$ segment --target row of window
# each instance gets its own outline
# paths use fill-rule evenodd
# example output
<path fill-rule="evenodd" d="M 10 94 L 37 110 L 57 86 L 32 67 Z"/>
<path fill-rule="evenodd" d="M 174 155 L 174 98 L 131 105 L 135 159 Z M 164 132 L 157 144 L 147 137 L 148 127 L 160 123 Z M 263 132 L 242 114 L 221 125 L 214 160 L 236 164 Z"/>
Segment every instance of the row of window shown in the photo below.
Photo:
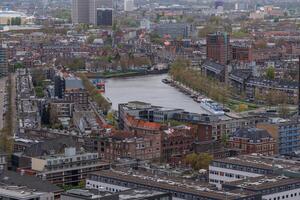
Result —
<path fill-rule="evenodd" d="M 300 196 L 300 192 L 298 193 L 293 193 L 289 195 L 289 194 L 276 197 L 270 198 L 267 200 L 281 200 L 285 199 L 288 200 L 290 198 L 297 197 L 295 196 Z"/>
<path fill-rule="evenodd" d="M 212 170 L 210 170 L 209 173 L 215 175 L 223 176 L 231 178 L 242 179 L 245 177 L 242 175 L 230 173 L 226 173 Z"/>
<path fill-rule="evenodd" d="M 213 166 L 223 168 L 236 170 L 248 172 L 260 174 L 268 174 L 272 173 L 272 171 L 264 169 L 257 168 L 239 165 L 226 163 L 217 162 L 213 162 L 212 164 Z"/>

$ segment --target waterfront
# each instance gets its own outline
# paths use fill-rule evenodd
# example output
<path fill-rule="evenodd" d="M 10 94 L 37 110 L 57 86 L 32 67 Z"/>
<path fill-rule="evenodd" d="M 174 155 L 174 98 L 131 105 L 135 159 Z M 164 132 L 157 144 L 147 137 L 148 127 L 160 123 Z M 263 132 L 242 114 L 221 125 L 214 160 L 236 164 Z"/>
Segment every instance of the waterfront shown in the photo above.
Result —
<path fill-rule="evenodd" d="M 129 101 L 141 101 L 150 103 L 155 105 L 172 108 L 181 108 L 185 110 L 190 112 L 201 113 L 207 113 L 200 107 L 199 103 L 196 103 L 193 99 L 174 88 L 166 84 L 162 83 L 162 79 L 167 77 L 166 73 L 161 75 L 152 75 L 135 77 L 121 78 L 116 78 L 106 79 L 106 91 L 105 96 L 111 100 L 113 109 L 118 110 L 118 103 L 125 103 Z"/>

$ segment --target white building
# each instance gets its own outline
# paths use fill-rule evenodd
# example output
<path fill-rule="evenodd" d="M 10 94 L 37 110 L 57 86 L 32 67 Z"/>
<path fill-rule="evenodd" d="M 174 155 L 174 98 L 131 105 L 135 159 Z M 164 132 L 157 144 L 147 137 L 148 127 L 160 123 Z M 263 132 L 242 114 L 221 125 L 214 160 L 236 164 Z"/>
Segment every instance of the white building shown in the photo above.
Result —
<path fill-rule="evenodd" d="M 298 178 L 290 178 L 283 176 L 267 176 L 269 177 L 262 176 L 264 177 L 255 178 L 251 178 L 224 184 L 224 189 L 234 190 L 238 189 L 238 190 L 242 189 L 251 192 L 262 194 L 262 200 L 299 200 L 300 198 L 300 179 Z"/>
<path fill-rule="evenodd" d="M 124 0 L 124 11 L 129 12 L 130 12 L 135 10 L 134 0 Z"/>
<path fill-rule="evenodd" d="M 244 155 L 236 157 L 231 157 L 223 159 L 219 159 L 215 160 L 210 164 L 209 169 L 209 183 L 216 185 L 220 190 L 223 184 L 245 179 L 254 178 L 259 178 L 264 176 L 285 175 L 291 177 L 297 177 L 300 175 L 299 171 L 300 167 L 300 161 L 292 161 L 284 159 L 253 154 L 254 155 Z"/>
<path fill-rule="evenodd" d="M 38 200 L 47 200 L 54 199 L 54 194 L 52 193 L 39 192 L 39 191 L 28 189 L 23 187 L 13 186 L 4 186 L 0 187 L 0 199 L 6 200 L 7 199 L 29 200 L 33 200 L 31 199 Z"/>
<path fill-rule="evenodd" d="M 89 0 L 72 0 L 72 21 L 74 24 L 83 23 L 89 23 Z"/>

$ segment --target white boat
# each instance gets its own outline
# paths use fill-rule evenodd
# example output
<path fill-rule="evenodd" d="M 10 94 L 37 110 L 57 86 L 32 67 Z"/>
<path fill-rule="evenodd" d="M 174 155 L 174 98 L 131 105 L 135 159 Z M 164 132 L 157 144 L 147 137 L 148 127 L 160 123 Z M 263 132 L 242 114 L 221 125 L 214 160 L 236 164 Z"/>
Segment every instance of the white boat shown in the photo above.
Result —
<path fill-rule="evenodd" d="M 222 106 L 216 102 L 210 99 L 206 98 L 204 99 L 202 99 L 200 103 L 201 108 L 202 108 L 207 111 L 215 115 L 224 115 L 225 113 Z"/>

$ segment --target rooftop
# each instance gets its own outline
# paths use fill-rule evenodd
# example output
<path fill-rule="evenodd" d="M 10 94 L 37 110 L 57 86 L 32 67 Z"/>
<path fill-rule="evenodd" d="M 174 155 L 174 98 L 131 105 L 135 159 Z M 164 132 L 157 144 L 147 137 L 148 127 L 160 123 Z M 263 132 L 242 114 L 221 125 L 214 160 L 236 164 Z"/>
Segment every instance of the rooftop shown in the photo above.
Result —
<path fill-rule="evenodd" d="M 34 176 L 30 176 L 25 174 L 23 175 L 20 174 L 16 172 L 10 171 L 2 171 L 4 172 L 0 174 L 0 184 L 18 186 L 25 186 L 30 189 L 35 189 L 42 192 L 54 192 L 52 193 L 60 192 L 63 190 L 57 186 L 54 185 L 49 182 L 45 181 L 43 181 L 40 179 Z"/>
<path fill-rule="evenodd" d="M 3 187 L 0 187 L 0 196 L 5 198 L 6 197 L 9 199 L 16 199 L 16 197 L 19 200 L 38 199 L 41 195 L 42 196 L 45 194 L 41 192 L 36 192 L 32 190 L 28 190 L 27 188 L 14 186 L 8 186 Z"/>
<path fill-rule="evenodd" d="M 165 194 L 164 192 L 157 191 L 153 190 L 137 189 L 131 189 L 133 190 L 129 190 L 123 191 L 118 193 L 119 197 L 120 200 L 134 200 L 143 199 L 149 197 Z"/>
<path fill-rule="evenodd" d="M 23 12 L 11 11 L 0 11 L 0 17 L 26 17 L 26 14 L 22 13 Z"/>
<path fill-rule="evenodd" d="M 132 173 L 127 171 L 124 169 L 119 171 L 115 170 L 108 170 L 91 173 L 94 175 L 121 180 L 127 182 L 131 182 L 146 186 L 148 186 L 168 191 L 175 191 L 185 193 L 189 193 L 195 195 L 204 197 L 208 197 L 216 199 L 223 199 L 226 195 L 228 200 L 232 200 L 237 199 L 241 197 L 246 197 L 253 194 L 246 191 L 240 191 L 228 192 L 215 190 L 209 185 L 202 183 L 198 181 L 194 181 L 183 179 L 177 179 L 168 177 L 168 178 L 160 176 L 159 177 L 149 173 L 143 173 L 140 171 L 137 173 Z"/>
<path fill-rule="evenodd" d="M 218 159 L 213 161 L 224 163 L 233 164 L 234 164 L 242 166 L 256 167 L 257 168 L 269 170 L 277 169 L 278 170 L 282 170 L 286 172 L 295 173 L 299 173 L 300 171 L 300 161 L 286 159 L 281 157 L 269 156 L 265 156 L 258 154 L 252 154 L 250 155 L 240 155 L 236 157 L 230 157 L 223 159 Z"/>
<path fill-rule="evenodd" d="M 241 138 L 248 139 L 254 143 L 258 143 L 261 142 L 262 139 L 272 138 L 270 134 L 265 130 L 263 129 L 254 128 L 250 128 L 248 129 L 240 129 L 233 133 L 233 138 Z"/>
<path fill-rule="evenodd" d="M 276 187 L 285 186 L 291 184 L 298 184 L 300 183 L 300 179 L 298 178 L 289 178 L 285 176 L 269 176 L 267 177 L 263 176 L 259 176 L 261 177 L 249 178 L 247 179 L 230 182 L 225 183 L 226 186 L 233 186 L 235 187 L 247 189 L 253 191 L 269 189 Z"/>

